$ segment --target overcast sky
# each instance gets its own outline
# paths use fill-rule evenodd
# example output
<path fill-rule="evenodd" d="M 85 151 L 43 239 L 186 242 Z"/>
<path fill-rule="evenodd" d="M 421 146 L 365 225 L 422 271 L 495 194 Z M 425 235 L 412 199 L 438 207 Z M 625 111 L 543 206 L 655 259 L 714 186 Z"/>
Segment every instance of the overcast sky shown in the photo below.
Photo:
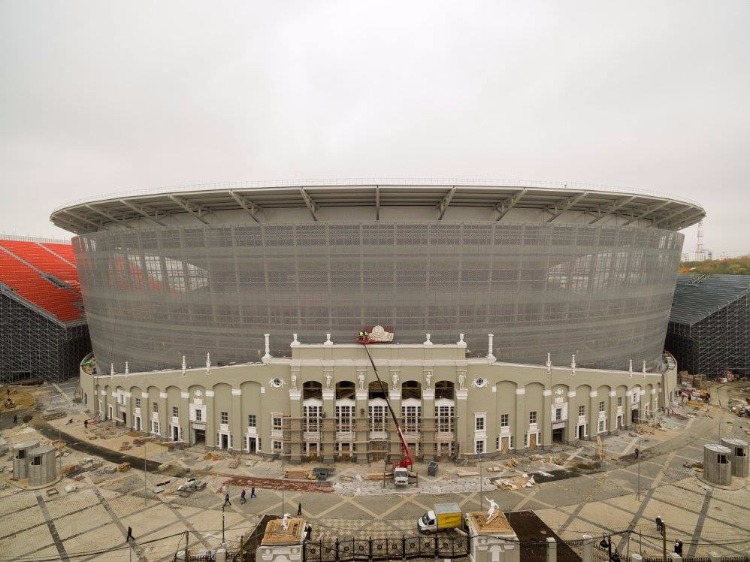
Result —
<path fill-rule="evenodd" d="M 72 201 L 116 192 L 181 184 L 303 178 L 469 178 L 554 181 L 643 189 L 696 201 L 705 207 L 704 243 L 716 256 L 750 254 L 749 194 L 750 153 L 750 1 L 693 1 L 407 2 L 323 1 L 221 2 L 0 1 L 0 232 L 57 238 L 71 236 L 48 222 L 52 209 Z M 686 230 L 685 252 L 695 250 L 695 229 Z"/>

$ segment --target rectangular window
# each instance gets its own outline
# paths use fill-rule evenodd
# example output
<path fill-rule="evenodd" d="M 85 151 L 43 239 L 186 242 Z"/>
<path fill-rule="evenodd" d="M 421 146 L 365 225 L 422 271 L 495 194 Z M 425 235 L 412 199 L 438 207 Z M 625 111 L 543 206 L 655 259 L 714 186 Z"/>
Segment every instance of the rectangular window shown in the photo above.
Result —
<path fill-rule="evenodd" d="M 345 405 L 343 406 L 336 406 L 335 410 L 336 414 L 336 431 L 343 432 L 349 432 L 353 431 L 353 415 L 354 407 L 349 405 Z"/>
<path fill-rule="evenodd" d="M 278 431 L 282 430 L 282 417 L 278 416 L 274 416 L 273 418 L 272 416 L 272 430 L 278 430 Z"/>
<path fill-rule="evenodd" d="M 172 416 L 174 417 L 178 417 L 179 415 L 179 409 L 177 406 L 173 406 L 172 409 Z"/>
<path fill-rule="evenodd" d="M 475 418 L 475 431 L 484 431 L 485 429 L 485 419 L 486 419 L 484 415 L 476 415 Z"/>
<path fill-rule="evenodd" d="M 420 431 L 421 406 L 406 406 L 402 407 L 403 431 L 410 433 L 416 433 Z"/>
<path fill-rule="evenodd" d="M 154 402 L 153 404 L 152 402 L 152 410 L 154 413 L 158 413 L 159 411 L 158 403 Z"/>
<path fill-rule="evenodd" d="M 228 412 L 221 412 L 221 423 L 224 424 L 228 424 Z"/>
<path fill-rule="evenodd" d="M 605 410 L 605 403 L 604 401 L 600 401 L 599 404 L 599 412 L 604 412 Z"/>
<path fill-rule="evenodd" d="M 529 422 L 530 424 L 534 424 L 537 423 L 537 411 L 531 411 L 529 414 Z"/>
<path fill-rule="evenodd" d="M 141 406 L 141 400 L 140 398 L 136 398 L 135 401 L 135 407 L 140 408 Z"/>
<path fill-rule="evenodd" d="M 605 431 L 605 421 L 604 419 L 600 419 L 598 422 L 598 432 L 601 433 Z"/>
<path fill-rule="evenodd" d="M 323 407 L 315 405 L 308 405 L 303 408 L 305 419 L 305 431 L 310 432 L 318 432 L 320 429 L 320 419 Z"/>
<path fill-rule="evenodd" d="M 555 411 L 555 421 L 562 421 L 562 408 L 556 408 Z"/>
<path fill-rule="evenodd" d="M 585 414 L 585 407 L 584 405 L 580 405 L 578 409 L 578 415 L 580 416 L 584 416 Z"/>
<path fill-rule="evenodd" d="M 198 408 L 196 408 L 195 413 L 195 421 L 197 422 L 201 422 L 202 420 L 202 409 Z"/>
<path fill-rule="evenodd" d="M 623 399 L 622 397 L 618 397 L 617 400 L 617 406 L 621 407 L 623 404 Z"/>
<path fill-rule="evenodd" d="M 41 456 L 35 456 L 31 458 L 33 459 L 32 460 L 31 464 L 35 466 L 40 466 L 41 464 Z"/>
<path fill-rule="evenodd" d="M 248 415 L 248 427 L 257 427 L 257 419 L 255 414 L 252 414 Z"/>
<path fill-rule="evenodd" d="M 273 452 L 276 453 L 281 453 L 282 451 L 282 443 L 281 441 L 273 440 L 272 443 Z"/>
<path fill-rule="evenodd" d="M 509 427 L 509 414 L 505 413 L 506 414 L 501 414 L 500 419 L 500 427 Z"/>
<path fill-rule="evenodd" d="M 475 454 L 483 454 L 485 451 L 485 444 L 484 440 L 477 440 L 475 443 Z"/>
<path fill-rule="evenodd" d="M 435 406 L 435 412 L 437 431 L 439 433 L 449 433 L 453 431 L 454 421 L 454 406 Z"/>
<path fill-rule="evenodd" d="M 382 432 L 386 430 L 385 425 L 385 410 L 386 406 L 375 405 L 369 407 L 370 421 L 370 431 L 377 432 Z"/>

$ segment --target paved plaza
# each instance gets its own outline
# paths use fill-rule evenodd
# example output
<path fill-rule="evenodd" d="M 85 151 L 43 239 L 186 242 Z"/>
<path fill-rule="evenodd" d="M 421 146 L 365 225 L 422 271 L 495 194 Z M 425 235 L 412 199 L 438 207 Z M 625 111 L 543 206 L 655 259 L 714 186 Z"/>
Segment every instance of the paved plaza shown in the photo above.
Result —
<path fill-rule="evenodd" d="M 397 537 L 416 533 L 416 519 L 436 502 L 457 501 L 465 511 L 486 509 L 491 497 L 505 510 L 533 510 L 563 539 L 579 539 L 584 534 L 613 534 L 613 544 L 624 553 L 658 554 L 662 548 L 653 522 L 658 515 L 665 519 L 670 546 L 677 538 L 684 542 L 686 555 L 704 555 L 711 551 L 727 554 L 750 553 L 750 496 L 744 479 L 734 479 L 731 490 L 704 484 L 690 465 L 703 459 L 703 445 L 718 441 L 719 421 L 723 422 L 723 434 L 746 438 L 745 422 L 721 407 L 730 384 L 712 391 L 713 405 L 700 409 L 684 408 L 664 421 L 665 430 L 654 429 L 639 433 L 624 431 L 603 439 L 604 462 L 602 468 L 569 472 L 572 476 L 513 490 L 499 490 L 496 481 L 503 478 L 509 456 L 468 466 L 440 463 L 437 477 L 427 476 L 427 465 L 417 465 L 419 487 L 400 490 L 367 479 L 367 475 L 382 470 L 382 466 L 337 464 L 330 491 L 312 492 L 280 480 L 288 466 L 250 456 L 243 457 L 238 468 L 229 468 L 227 454 L 216 460 L 204 451 L 171 451 L 154 443 L 147 443 L 147 460 L 188 468 L 208 484 L 205 489 L 183 498 L 166 492 L 183 479 L 149 471 L 144 477 L 142 462 L 123 474 L 106 468 L 115 464 L 104 462 L 101 469 L 83 472 L 77 481 L 65 478 L 53 486 L 60 493 L 49 496 L 47 489 L 21 490 L 11 483 L 0 492 L 0 560 L 170 560 L 188 539 L 191 552 L 215 549 L 222 542 L 222 516 L 225 541 L 236 546 L 242 535 L 251 532 L 263 514 L 296 513 L 301 503 L 304 517 L 313 525 L 313 537 Z M 598 451 L 596 442 L 587 442 L 513 457 L 521 470 L 543 473 L 553 457 L 589 468 Z M 66 409 L 67 416 L 49 422 L 72 441 L 87 442 L 82 413 L 77 413 L 71 398 L 75 383 L 67 383 L 49 391 L 47 409 Z M 257 488 L 258 497 L 239 503 L 240 487 L 226 484 L 234 477 L 272 484 Z M 5 445 L 39 436 L 32 427 L 14 427 L 3 419 Z M 61 460 L 63 465 L 84 461 L 91 453 L 72 446 Z M 125 453 L 143 459 L 143 447 L 135 447 Z M 117 449 L 115 440 L 89 441 Z M 2 458 L 6 476 L 11 464 L 7 452 Z M 132 528 L 135 541 L 125 543 L 128 527 Z M 231 502 L 222 512 L 225 491 L 230 494 Z M 637 461 L 633 453 L 637 447 L 642 451 Z M 75 491 L 65 492 L 66 486 L 76 486 Z"/>

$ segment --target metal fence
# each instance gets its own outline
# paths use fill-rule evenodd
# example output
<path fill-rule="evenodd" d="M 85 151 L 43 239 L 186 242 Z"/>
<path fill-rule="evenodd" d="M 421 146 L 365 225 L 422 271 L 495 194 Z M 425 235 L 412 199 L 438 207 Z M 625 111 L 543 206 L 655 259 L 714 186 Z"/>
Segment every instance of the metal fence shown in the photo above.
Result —
<path fill-rule="evenodd" d="M 355 538 L 311 541 L 304 543 L 304 558 L 306 562 L 342 562 L 360 560 L 383 560 L 432 558 L 453 559 L 468 556 L 470 545 L 468 536 L 457 534 L 447 534 L 434 536 L 415 536 L 398 538 L 368 539 L 359 539 Z"/>

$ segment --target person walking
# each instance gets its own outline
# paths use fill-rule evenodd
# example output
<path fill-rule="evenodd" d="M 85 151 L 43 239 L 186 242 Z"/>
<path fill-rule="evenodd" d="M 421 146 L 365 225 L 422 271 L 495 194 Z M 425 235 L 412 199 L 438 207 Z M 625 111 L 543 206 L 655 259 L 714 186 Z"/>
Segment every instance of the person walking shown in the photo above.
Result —
<path fill-rule="evenodd" d="M 250 497 L 251 499 L 257 497 L 255 489 L 255 487 L 252 487 Z"/>
<path fill-rule="evenodd" d="M 16 415 L 14 415 L 13 421 L 14 425 L 16 425 L 18 420 L 18 416 Z"/>
<path fill-rule="evenodd" d="M 245 504 L 246 502 L 246 492 L 244 489 L 241 491 L 240 500 L 241 504 Z"/>
<path fill-rule="evenodd" d="M 297 516 L 300 517 L 302 516 L 302 508 L 301 501 L 298 505 Z"/>
<path fill-rule="evenodd" d="M 224 507 L 228 505 L 231 506 L 230 497 L 228 491 L 225 495 Z"/>
<path fill-rule="evenodd" d="M 84 421 L 84 428 L 87 429 L 88 427 L 88 421 L 86 418 Z"/>
<path fill-rule="evenodd" d="M 132 527 L 129 526 L 127 532 L 126 542 L 127 542 L 132 539 L 134 542 L 135 540 L 135 539 L 132 532 Z"/>

